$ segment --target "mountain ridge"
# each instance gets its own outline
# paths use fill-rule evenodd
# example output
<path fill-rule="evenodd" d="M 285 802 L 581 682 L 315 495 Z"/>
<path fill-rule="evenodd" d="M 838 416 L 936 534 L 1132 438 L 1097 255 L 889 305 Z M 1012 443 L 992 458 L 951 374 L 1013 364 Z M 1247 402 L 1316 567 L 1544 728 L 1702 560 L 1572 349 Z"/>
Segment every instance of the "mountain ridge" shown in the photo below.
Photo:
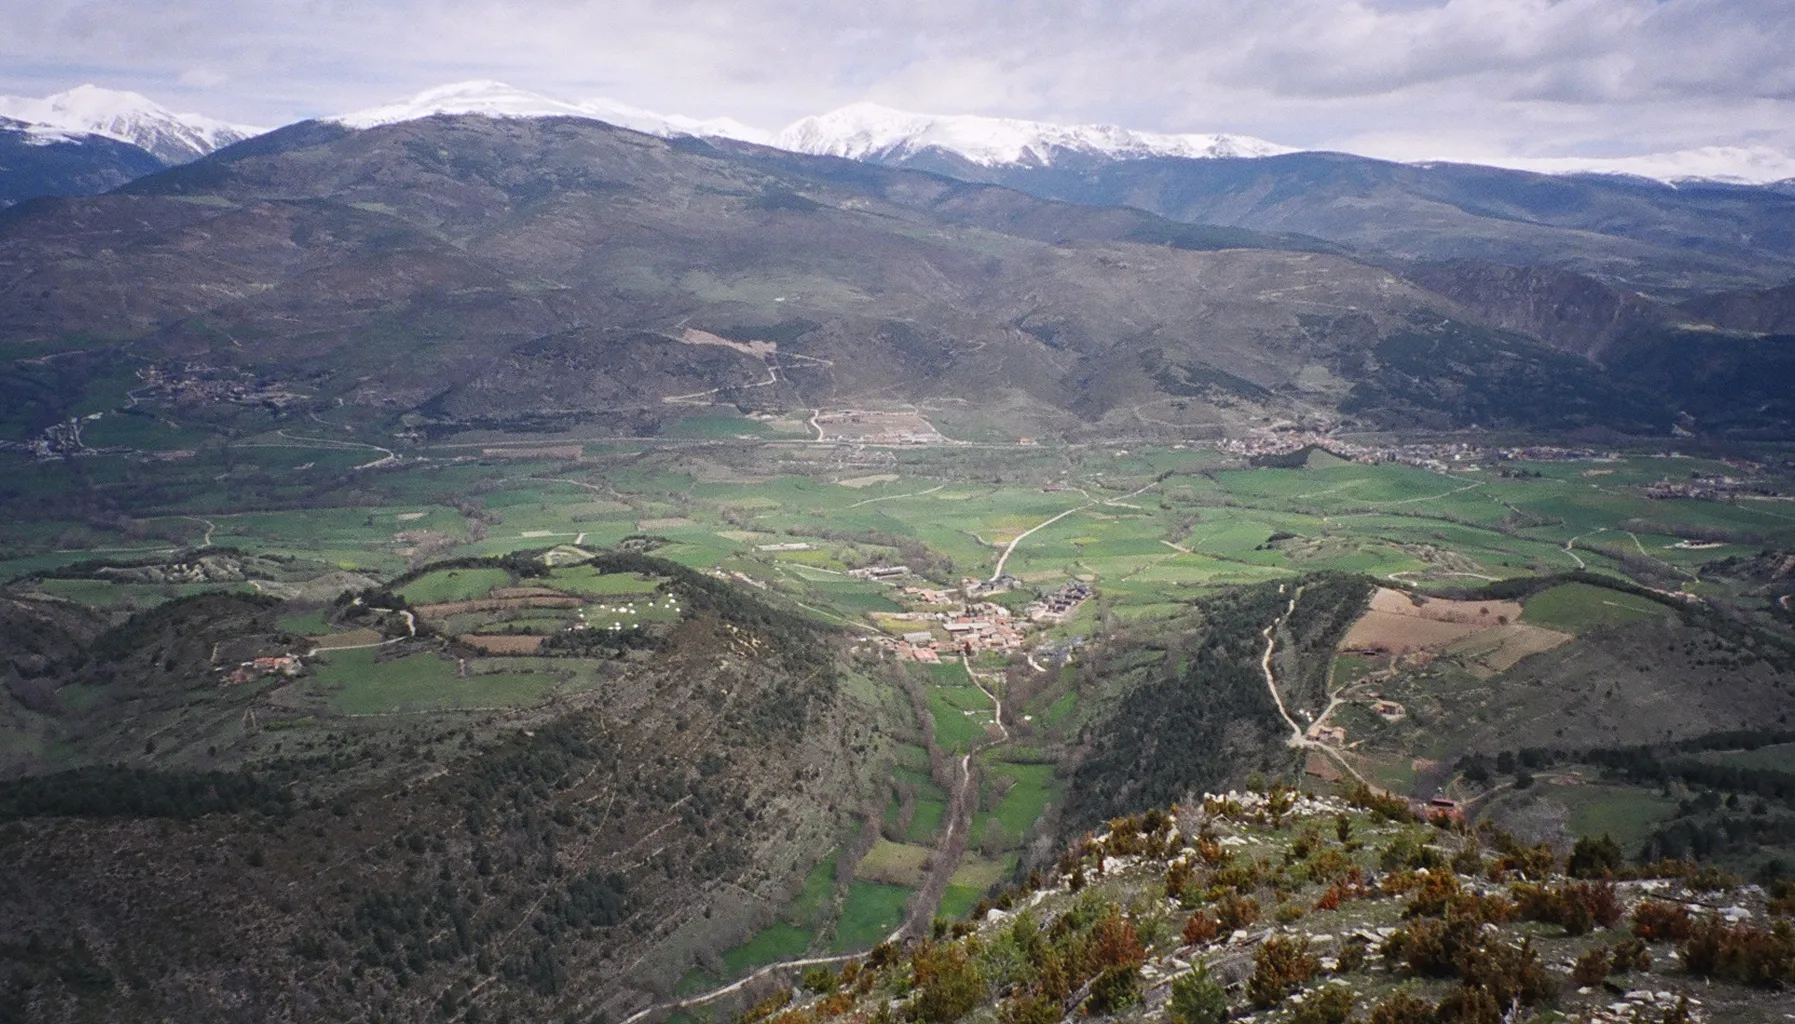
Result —
<path fill-rule="evenodd" d="M 176 113 L 135 92 L 108 89 L 86 84 L 43 98 L 0 96 L 0 116 L 56 129 L 104 136 L 136 145 L 168 165 L 183 163 L 267 131 L 258 127 L 234 124 L 197 113 Z"/>

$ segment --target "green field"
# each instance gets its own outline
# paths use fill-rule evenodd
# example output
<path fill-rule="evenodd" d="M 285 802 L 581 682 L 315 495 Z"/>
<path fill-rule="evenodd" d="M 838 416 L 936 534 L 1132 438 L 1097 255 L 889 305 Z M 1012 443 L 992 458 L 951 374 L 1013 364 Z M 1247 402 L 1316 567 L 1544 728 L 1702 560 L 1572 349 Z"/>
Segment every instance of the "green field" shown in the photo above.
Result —
<path fill-rule="evenodd" d="M 419 653 L 384 661 L 377 660 L 378 648 L 330 652 L 320 657 L 314 675 L 307 681 L 309 688 L 327 695 L 331 708 L 345 714 L 364 715 L 511 707 L 539 703 L 556 684 L 555 676 L 547 673 L 510 673 L 458 676 L 454 661 L 432 653 Z"/>
<path fill-rule="evenodd" d="M 1523 606 L 1522 622 L 1567 632 L 1579 633 L 1598 628 L 1623 625 L 1665 616 L 1669 612 L 1664 606 L 1648 599 L 1582 583 L 1566 583 L 1539 593 L 1528 599 Z"/>
<path fill-rule="evenodd" d="M 1012 854 L 1000 859 L 969 857 L 963 860 L 950 881 L 937 912 L 938 917 L 955 920 L 963 919 L 987 892 L 1007 877 L 1014 866 L 1016 857 Z"/>
<path fill-rule="evenodd" d="M 761 931 L 745 943 L 723 953 L 722 957 L 728 976 L 734 977 L 761 965 L 798 957 L 805 953 L 814 937 L 813 931 L 798 928 L 783 922 L 778 922 Z"/>
<path fill-rule="evenodd" d="M 487 596 L 492 589 L 508 585 L 511 581 L 510 573 L 502 569 L 471 568 L 444 570 L 428 573 L 404 586 L 399 592 L 410 605 L 420 605 L 478 599 Z"/>
<path fill-rule="evenodd" d="M 1677 802 L 1652 791 L 1634 787 L 1583 785 L 1542 787 L 1540 794 L 1565 805 L 1570 811 L 1568 827 L 1574 834 L 1582 836 L 1611 835 L 1629 854 L 1637 850 L 1656 822 L 1673 814 L 1677 808 Z"/>
<path fill-rule="evenodd" d="M 1795 743 L 1770 745 L 1751 750 L 1722 751 L 1708 752 L 1700 755 L 1700 760 L 1750 769 L 1787 772 L 1795 771 Z"/>
<path fill-rule="evenodd" d="M 947 807 L 946 799 L 920 798 L 916 802 L 915 813 L 905 840 L 911 843 L 929 843 L 940 829 Z"/>
<path fill-rule="evenodd" d="M 883 940 L 902 923 L 906 903 L 913 891 L 903 887 L 856 880 L 851 886 L 836 928 L 832 949 L 838 951 L 867 949 Z"/>
<path fill-rule="evenodd" d="M 1055 766 L 1047 764 L 1022 764 L 999 762 L 991 766 L 991 772 L 1017 780 L 993 810 L 992 815 L 1003 824 L 1008 834 L 1019 839 L 1028 833 L 1058 793 L 1061 787 L 1055 776 Z"/>
<path fill-rule="evenodd" d="M 600 597 L 653 594 L 662 581 L 626 573 L 600 574 L 590 566 L 580 565 L 555 568 L 546 580 L 532 581 L 574 595 Z"/>

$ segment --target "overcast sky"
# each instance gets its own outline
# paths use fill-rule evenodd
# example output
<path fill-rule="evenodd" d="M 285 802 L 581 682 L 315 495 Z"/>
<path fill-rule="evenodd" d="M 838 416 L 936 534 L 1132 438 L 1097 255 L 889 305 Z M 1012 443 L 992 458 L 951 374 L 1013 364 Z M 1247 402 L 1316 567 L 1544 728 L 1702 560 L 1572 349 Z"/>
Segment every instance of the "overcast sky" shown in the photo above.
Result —
<path fill-rule="evenodd" d="M 731 117 L 766 129 L 860 99 L 926 112 L 1005 115 L 1064 122 L 1107 122 L 1160 131 L 1232 131 L 1308 148 L 1333 148 L 1404 159 L 1512 156 L 1617 156 L 1713 145 L 1764 146 L 1795 154 L 1795 0 L 961 0 L 227 0 L 0 0 L 0 93 L 43 95 L 86 82 L 143 92 L 167 106 L 267 126 L 381 104 L 445 82 L 490 77 L 568 100 L 603 96 L 666 113 Z"/>

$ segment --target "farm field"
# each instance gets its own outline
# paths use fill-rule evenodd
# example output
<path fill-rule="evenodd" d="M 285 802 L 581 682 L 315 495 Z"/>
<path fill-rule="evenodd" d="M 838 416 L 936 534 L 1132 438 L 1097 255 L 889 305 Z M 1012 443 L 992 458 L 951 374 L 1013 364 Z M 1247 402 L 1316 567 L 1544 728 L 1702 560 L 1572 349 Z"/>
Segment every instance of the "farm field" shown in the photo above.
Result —
<path fill-rule="evenodd" d="M 867 949 L 885 939 L 903 920 L 906 904 L 913 891 L 900 886 L 857 880 L 852 883 L 840 917 L 836 924 L 836 935 L 831 949 L 838 951 Z"/>
<path fill-rule="evenodd" d="M 307 680 L 308 688 L 327 695 L 331 707 L 347 715 L 367 715 L 512 707 L 538 703 L 557 683 L 554 675 L 547 673 L 501 673 L 458 676 L 455 663 L 434 654 L 419 653 L 388 661 L 378 660 L 376 649 L 333 651 L 320 660 L 315 674 Z"/>
<path fill-rule="evenodd" d="M 1644 599 L 1578 583 L 1569 583 L 1548 590 L 1531 598 L 1521 619 L 1528 624 L 1575 633 L 1608 626 L 1617 626 L 1664 617 L 1665 612 L 1662 606 Z"/>

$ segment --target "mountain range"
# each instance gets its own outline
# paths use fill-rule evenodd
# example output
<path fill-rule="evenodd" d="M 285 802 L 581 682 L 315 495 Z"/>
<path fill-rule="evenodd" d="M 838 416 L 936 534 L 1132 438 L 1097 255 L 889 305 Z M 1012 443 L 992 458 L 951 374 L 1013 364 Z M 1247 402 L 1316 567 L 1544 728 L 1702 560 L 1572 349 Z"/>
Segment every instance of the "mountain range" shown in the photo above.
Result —
<path fill-rule="evenodd" d="M 1155 159 L 1254 158 L 1300 152 L 1297 148 L 1236 134 L 1172 134 L 1140 131 L 1109 124 L 1067 125 L 1011 118 L 914 113 L 870 103 L 854 103 L 825 114 L 803 117 L 780 130 L 768 131 L 731 119 L 662 114 L 603 97 L 568 102 L 491 80 L 471 80 L 436 87 L 395 102 L 326 118 L 358 129 L 438 114 L 478 114 L 497 117 L 585 117 L 657 135 L 688 135 L 768 144 L 789 151 L 890 163 L 931 159 L 966 163 L 983 169 L 1030 168 Z M 192 113 L 178 114 L 137 93 L 84 85 L 44 98 L 0 96 L 0 120 L 22 122 L 0 130 L 25 131 L 37 141 L 77 142 L 95 135 L 138 146 L 166 165 L 182 163 L 267 130 Z M 1749 185 L 1795 180 L 1795 157 L 1761 146 L 1713 146 L 1679 151 L 1613 158 L 1548 156 L 1500 158 L 1494 163 L 1511 169 L 1553 174 L 1617 175 L 1663 182 L 1707 181 Z M 1407 165 L 1425 170 L 1437 164 L 1419 163 Z"/>
<path fill-rule="evenodd" d="M 929 119 L 866 107 L 801 122 L 764 146 L 738 125 L 555 101 L 488 82 L 433 90 L 412 102 L 289 126 L 141 178 L 142 163 L 85 178 L 93 192 L 136 178 L 110 195 L 38 201 L 0 216 L 0 330 L 17 363 L 4 380 L 10 430 L 41 430 L 141 360 L 198 360 L 312 385 L 376 421 L 444 432 L 481 424 L 513 428 L 589 420 L 649 433 L 685 414 L 678 396 L 705 395 L 748 411 L 881 397 L 953 407 L 971 433 L 1222 431 L 1278 421 L 1366 427 L 1669 430 L 1673 427 L 1775 435 L 1795 424 L 1795 362 L 1782 287 L 1795 273 L 1795 189 L 1534 173 L 1463 165 L 1405 165 L 1221 136 L 1160 136 L 959 118 Z M 108 135 L 43 146 L 45 128 L 14 128 L 41 160 L 79 150 L 127 156 Z M 204 147 L 235 137 L 217 125 L 174 130 L 145 113 L 137 126 Z M 687 330 L 742 344 L 692 344 Z"/>
<path fill-rule="evenodd" d="M 40 430 L 123 381 L 142 360 L 191 362 L 306 383 L 319 401 L 360 410 L 371 422 L 434 431 L 594 422 L 650 433 L 688 413 L 684 395 L 758 411 L 872 400 L 930 403 L 972 435 L 1218 432 L 1277 421 L 1385 427 L 1604 428 L 1662 434 L 1675 423 L 1750 433 L 1795 425 L 1792 351 L 1785 336 L 1744 333 L 1586 274 L 1489 262 L 1370 258 L 1310 236 L 1181 223 L 1135 209 L 1054 202 L 997 186 L 724 140 L 648 135 L 585 118 L 434 116 L 359 130 L 327 121 L 291 126 L 96 197 L 38 201 L 0 216 L 0 331 L 16 361 L 3 381 L 10 430 Z"/>

